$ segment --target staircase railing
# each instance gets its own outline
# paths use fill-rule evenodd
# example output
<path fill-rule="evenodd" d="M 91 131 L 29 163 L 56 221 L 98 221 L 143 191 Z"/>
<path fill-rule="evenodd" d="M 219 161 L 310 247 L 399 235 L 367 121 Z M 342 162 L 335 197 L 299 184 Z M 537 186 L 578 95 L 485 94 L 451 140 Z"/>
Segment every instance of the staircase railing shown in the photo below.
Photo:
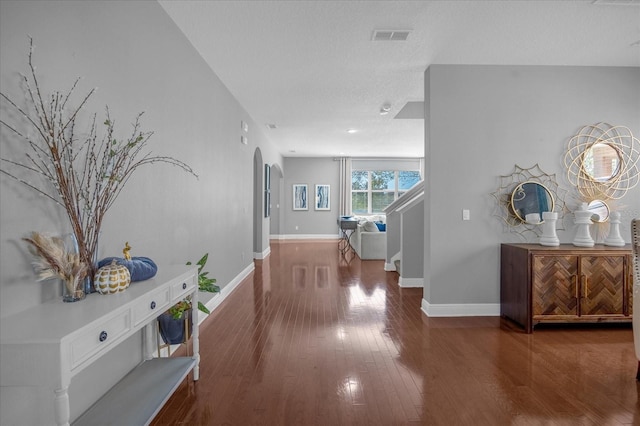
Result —
<path fill-rule="evenodd" d="M 387 250 L 385 270 L 399 272 L 399 283 L 400 287 L 411 286 L 423 286 L 423 258 L 424 248 L 423 244 L 424 232 L 424 181 L 420 181 L 385 209 L 387 228 Z"/>
<path fill-rule="evenodd" d="M 384 209 L 384 213 L 388 215 L 401 210 L 406 207 L 412 204 L 419 199 L 424 196 L 424 180 L 417 183 L 396 200 L 390 204 Z"/>

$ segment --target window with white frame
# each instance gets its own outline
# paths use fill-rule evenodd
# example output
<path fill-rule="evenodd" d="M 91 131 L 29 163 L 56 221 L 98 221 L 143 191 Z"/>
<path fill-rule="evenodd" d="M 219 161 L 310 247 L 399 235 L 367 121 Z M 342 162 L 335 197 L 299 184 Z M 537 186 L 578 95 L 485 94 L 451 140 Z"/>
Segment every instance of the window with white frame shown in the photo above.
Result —
<path fill-rule="evenodd" d="M 352 214 L 381 214 L 386 207 L 421 180 L 420 173 L 418 170 L 352 170 L 352 177 L 351 195 L 352 199 Z"/>

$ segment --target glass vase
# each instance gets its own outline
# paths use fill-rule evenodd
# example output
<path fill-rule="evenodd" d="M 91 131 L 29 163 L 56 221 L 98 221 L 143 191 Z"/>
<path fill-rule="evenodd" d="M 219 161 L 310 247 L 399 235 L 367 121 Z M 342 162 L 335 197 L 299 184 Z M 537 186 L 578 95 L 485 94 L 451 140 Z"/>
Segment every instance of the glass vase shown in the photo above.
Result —
<path fill-rule="evenodd" d="M 82 300 L 85 298 L 86 294 L 84 290 L 84 280 L 76 276 L 72 276 L 67 279 L 63 279 L 63 302 L 74 302 Z"/>
<path fill-rule="evenodd" d="M 70 233 L 65 236 L 65 245 L 68 251 L 75 253 L 79 253 L 77 239 L 74 233 Z M 93 275 L 89 273 L 82 281 L 83 288 L 85 295 L 90 294 L 97 291 L 94 286 L 94 279 Z M 98 251 L 96 247 L 96 250 L 93 254 L 92 258 L 94 268 L 97 268 L 98 260 Z"/>

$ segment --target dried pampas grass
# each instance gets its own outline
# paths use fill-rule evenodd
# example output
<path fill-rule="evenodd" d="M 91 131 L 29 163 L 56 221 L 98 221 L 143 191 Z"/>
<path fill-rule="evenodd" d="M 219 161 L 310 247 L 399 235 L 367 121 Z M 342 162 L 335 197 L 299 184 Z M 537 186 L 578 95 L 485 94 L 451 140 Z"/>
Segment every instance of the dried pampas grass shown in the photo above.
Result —
<path fill-rule="evenodd" d="M 53 278 L 59 278 L 63 280 L 68 289 L 71 293 L 75 292 L 78 284 L 86 275 L 88 271 L 87 265 L 81 261 L 79 254 L 66 251 L 62 238 L 47 235 L 36 232 L 32 232 L 31 236 L 22 239 L 30 244 L 29 249 L 32 254 L 36 257 L 33 264 L 38 274 L 39 280 L 45 280 Z"/>

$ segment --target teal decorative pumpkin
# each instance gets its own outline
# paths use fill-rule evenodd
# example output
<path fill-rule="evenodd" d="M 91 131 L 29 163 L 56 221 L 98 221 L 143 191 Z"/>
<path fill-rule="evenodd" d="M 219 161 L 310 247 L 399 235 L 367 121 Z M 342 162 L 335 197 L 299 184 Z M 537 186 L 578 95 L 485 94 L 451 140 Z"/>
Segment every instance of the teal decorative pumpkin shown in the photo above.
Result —
<path fill-rule="evenodd" d="M 157 272 L 157 266 L 150 258 L 144 257 L 131 257 L 131 260 L 127 260 L 123 258 L 115 257 L 109 257 L 102 260 L 98 263 L 98 267 L 110 264 L 112 260 L 115 260 L 117 264 L 125 266 L 129 270 L 131 278 L 131 282 L 142 281 L 152 278 Z"/>

